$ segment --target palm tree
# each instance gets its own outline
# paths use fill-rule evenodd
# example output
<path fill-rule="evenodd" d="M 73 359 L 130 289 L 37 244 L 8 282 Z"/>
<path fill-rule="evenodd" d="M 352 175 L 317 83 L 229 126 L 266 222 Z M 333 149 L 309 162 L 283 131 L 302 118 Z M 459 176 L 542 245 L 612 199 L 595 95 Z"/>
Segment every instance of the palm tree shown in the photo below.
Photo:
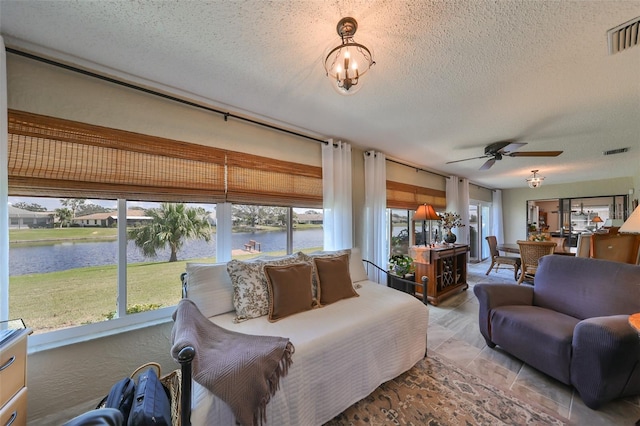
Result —
<path fill-rule="evenodd" d="M 207 212 L 202 208 L 195 208 L 187 207 L 182 203 L 162 203 L 160 208 L 147 210 L 146 214 L 152 218 L 149 224 L 134 228 L 128 231 L 128 238 L 132 239 L 146 257 L 155 257 L 157 249 L 162 249 L 169 245 L 171 252 L 169 262 L 177 262 L 177 253 L 187 239 L 203 239 L 208 242 L 211 240 L 211 226 L 207 219 Z"/>
<path fill-rule="evenodd" d="M 56 209 L 55 210 L 55 215 L 59 220 L 60 228 L 61 228 L 66 225 L 68 227 L 70 223 L 73 218 L 73 213 L 70 209 L 66 208 L 58 208 Z"/>

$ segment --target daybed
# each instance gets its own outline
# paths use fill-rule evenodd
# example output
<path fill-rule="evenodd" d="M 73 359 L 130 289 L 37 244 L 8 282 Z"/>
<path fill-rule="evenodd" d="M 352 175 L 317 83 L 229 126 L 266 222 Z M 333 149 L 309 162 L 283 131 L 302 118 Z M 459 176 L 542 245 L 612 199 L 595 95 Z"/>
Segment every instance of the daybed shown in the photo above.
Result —
<path fill-rule="evenodd" d="M 481 333 L 490 347 L 499 346 L 531 366 L 576 389 L 587 406 L 594 409 L 613 399 L 640 394 L 640 340 L 637 333 L 628 323 L 629 315 L 640 311 L 640 266 L 595 259 L 553 255 L 541 257 L 532 287 L 503 284 L 478 284 L 473 287 L 479 302 L 479 324 Z"/>
<path fill-rule="evenodd" d="M 280 386 L 266 407 L 267 425 L 321 425 L 373 391 L 381 384 L 405 372 L 425 356 L 428 319 L 428 307 L 413 296 L 369 280 L 358 249 L 351 249 L 348 270 L 358 297 L 352 297 L 271 322 L 266 315 L 238 322 L 233 302 L 233 285 L 225 264 L 188 264 L 183 279 L 186 294 L 212 322 L 226 329 L 246 334 L 288 337 L 295 348 L 288 374 L 280 379 Z M 210 391 L 194 381 L 192 402 L 191 422 L 196 425 L 234 425 L 235 420 L 230 408 Z M 335 256 L 325 252 L 323 256 Z"/>

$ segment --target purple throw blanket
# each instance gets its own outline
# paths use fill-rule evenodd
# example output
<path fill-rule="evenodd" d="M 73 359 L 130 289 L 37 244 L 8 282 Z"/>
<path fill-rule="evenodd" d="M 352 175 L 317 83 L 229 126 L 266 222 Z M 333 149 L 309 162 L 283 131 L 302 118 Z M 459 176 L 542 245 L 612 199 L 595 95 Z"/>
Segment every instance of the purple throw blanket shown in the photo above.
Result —
<path fill-rule="evenodd" d="M 191 300 L 182 298 L 173 316 L 175 322 L 172 331 L 172 355 L 177 361 L 179 351 L 186 346 L 195 347 L 195 356 L 192 366 L 193 379 L 229 405 L 237 420 L 242 425 L 257 425 L 266 421 L 266 405 L 278 389 L 280 378 L 286 375 L 291 364 L 294 347 L 288 338 L 250 335 L 230 331 L 218 326 L 205 317 Z"/>

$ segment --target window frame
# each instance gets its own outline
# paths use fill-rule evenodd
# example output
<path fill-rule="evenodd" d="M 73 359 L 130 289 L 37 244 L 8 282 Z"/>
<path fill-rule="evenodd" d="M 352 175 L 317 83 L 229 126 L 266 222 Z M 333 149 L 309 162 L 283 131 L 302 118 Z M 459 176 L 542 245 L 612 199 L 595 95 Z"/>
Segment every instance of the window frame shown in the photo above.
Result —
<path fill-rule="evenodd" d="M 8 164 L 8 196 L 78 198 L 109 198 L 118 200 L 118 216 L 126 218 L 126 201 L 156 201 L 217 204 L 243 201 L 249 191 L 252 204 L 315 208 L 322 207 L 322 167 L 247 154 L 191 143 L 167 139 L 9 109 Z M 175 306 L 133 314 L 126 314 L 127 301 L 126 220 L 118 220 L 117 318 L 108 321 L 74 326 L 33 335 L 30 339 L 30 350 L 39 350 L 87 340 L 168 321 Z M 148 176 L 150 184 L 128 184 L 125 174 L 138 164 L 142 165 L 141 157 L 150 165 Z M 229 167 L 241 169 L 241 175 L 250 185 L 246 191 L 240 186 L 230 186 L 241 190 L 229 193 Z M 173 185 L 162 172 L 168 164 L 180 168 L 176 173 L 180 175 L 180 185 Z M 111 159 L 125 157 L 125 171 L 110 162 L 100 165 L 100 155 L 106 151 Z M 258 183 L 272 177 L 277 181 L 276 187 L 262 188 Z M 212 167 L 211 177 L 204 182 L 198 178 L 207 167 Z M 0 298 L 9 303 L 9 286 L 0 293 Z M 39 157 L 49 165 L 43 174 Z M 191 174 L 183 170 L 191 164 L 195 167 Z M 225 258 L 218 249 L 217 262 Z M 231 228 L 231 221 L 227 222 L 217 224 Z M 291 189 L 305 187 L 299 194 Z M 41 155 L 40 147 L 45 147 L 47 154 Z M 66 160 L 51 162 L 49 157 Z M 120 157 L 112 151 L 122 149 Z M 292 233 L 292 226 L 288 226 L 288 233 Z"/>

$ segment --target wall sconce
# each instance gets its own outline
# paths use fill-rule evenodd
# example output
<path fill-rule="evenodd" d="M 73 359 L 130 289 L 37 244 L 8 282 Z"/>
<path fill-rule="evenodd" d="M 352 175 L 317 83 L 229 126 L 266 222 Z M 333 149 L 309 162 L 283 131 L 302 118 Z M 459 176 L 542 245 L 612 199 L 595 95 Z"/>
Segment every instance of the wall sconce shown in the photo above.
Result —
<path fill-rule="evenodd" d="M 326 75 L 332 80 L 332 84 L 335 90 L 340 94 L 349 95 L 356 93 L 361 88 L 360 79 L 369 69 L 375 62 L 371 50 L 365 46 L 356 42 L 353 37 L 358 27 L 357 22 L 353 17 L 345 17 L 338 22 L 336 30 L 341 39 L 341 44 L 327 50 L 324 61 L 324 67 L 326 71 Z"/>
<path fill-rule="evenodd" d="M 415 212 L 413 218 L 414 221 L 423 220 L 422 231 L 423 242 L 426 248 L 426 234 L 425 230 L 426 226 L 426 221 L 429 220 L 429 242 L 432 243 L 431 226 L 431 221 L 440 219 L 439 215 L 437 214 L 432 206 L 425 204 L 419 206 Z"/>
<path fill-rule="evenodd" d="M 526 179 L 527 183 L 530 188 L 537 188 L 541 186 L 544 179 L 544 177 L 541 177 L 536 175 L 538 171 L 539 170 L 532 170 L 533 175 Z"/>

